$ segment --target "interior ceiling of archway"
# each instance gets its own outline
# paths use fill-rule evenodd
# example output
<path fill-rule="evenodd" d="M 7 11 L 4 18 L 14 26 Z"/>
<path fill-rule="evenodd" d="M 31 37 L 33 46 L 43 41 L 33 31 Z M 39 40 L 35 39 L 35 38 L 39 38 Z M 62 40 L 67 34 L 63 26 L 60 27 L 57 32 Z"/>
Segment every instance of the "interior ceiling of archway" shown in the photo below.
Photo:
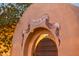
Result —
<path fill-rule="evenodd" d="M 33 53 L 35 53 L 32 55 L 37 56 L 58 56 L 58 51 L 57 46 L 55 42 L 49 38 L 43 38 L 38 44 Z"/>
<path fill-rule="evenodd" d="M 38 39 L 35 45 L 35 49 L 36 48 L 39 42 L 43 39 L 49 35 L 47 34 L 41 34 Z"/>

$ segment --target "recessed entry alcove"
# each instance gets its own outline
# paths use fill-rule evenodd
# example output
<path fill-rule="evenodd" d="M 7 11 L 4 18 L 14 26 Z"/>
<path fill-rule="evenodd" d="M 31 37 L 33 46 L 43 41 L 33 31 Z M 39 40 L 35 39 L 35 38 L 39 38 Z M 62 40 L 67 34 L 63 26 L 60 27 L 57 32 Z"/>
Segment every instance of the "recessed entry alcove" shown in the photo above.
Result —
<path fill-rule="evenodd" d="M 38 44 L 34 50 L 33 56 L 57 56 L 58 54 L 58 50 L 55 42 L 49 38 L 43 38 Z"/>
<path fill-rule="evenodd" d="M 58 50 L 57 45 L 55 41 L 55 39 L 51 32 L 48 30 L 44 28 L 39 28 L 35 29 L 33 33 L 30 33 L 25 44 L 24 49 L 24 55 L 38 56 L 58 56 Z"/>

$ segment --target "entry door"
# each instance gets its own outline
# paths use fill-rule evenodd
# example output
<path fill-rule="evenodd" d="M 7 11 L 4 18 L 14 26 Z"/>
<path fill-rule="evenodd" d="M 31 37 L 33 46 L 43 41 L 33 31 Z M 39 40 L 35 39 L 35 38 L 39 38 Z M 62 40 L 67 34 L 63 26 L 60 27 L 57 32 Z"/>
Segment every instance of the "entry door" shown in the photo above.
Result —
<path fill-rule="evenodd" d="M 45 38 L 41 40 L 38 44 L 33 54 L 35 56 L 57 56 L 58 54 L 58 52 L 56 44 L 54 41 L 48 38 Z"/>

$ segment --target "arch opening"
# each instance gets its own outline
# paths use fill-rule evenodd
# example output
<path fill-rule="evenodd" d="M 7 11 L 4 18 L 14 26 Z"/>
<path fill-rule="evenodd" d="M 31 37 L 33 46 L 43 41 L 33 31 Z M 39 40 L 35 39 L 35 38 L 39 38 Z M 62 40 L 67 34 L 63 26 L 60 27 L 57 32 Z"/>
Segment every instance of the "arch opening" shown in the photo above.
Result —
<path fill-rule="evenodd" d="M 37 28 L 37 30 L 36 28 L 32 34 L 31 32 L 27 39 L 24 46 L 24 55 L 26 56 L 27 55 L 40 56 L 58 56 L 58 52 L 57 45 L 55 41 L 52 39 L 55 39 L 53 35 L 51 34 L 49 30 L 42 28 Z M 48 44 L 43 44 L 46 42 Z M 44 49 L 45 52 L 43 52 Z M 51 36 L 52 36 L 52 37 L 51 38 Z M 41 45 L 42 44 L 44 45 Z M 41 46 L 41 47 L 40 48 L 40 46 Z M 43 48 L 43 46 L 44 46 L 44 47 Z"/>
<path fill-rule="evenodd" d="M 58 56 L 58 50 L 55 42 L 49 38 L 45 38 L 47 37 L 44 38 L 41 40 L 40 41 L 37 45 L 35 49 L 34 50 L 33 56 Z"/>

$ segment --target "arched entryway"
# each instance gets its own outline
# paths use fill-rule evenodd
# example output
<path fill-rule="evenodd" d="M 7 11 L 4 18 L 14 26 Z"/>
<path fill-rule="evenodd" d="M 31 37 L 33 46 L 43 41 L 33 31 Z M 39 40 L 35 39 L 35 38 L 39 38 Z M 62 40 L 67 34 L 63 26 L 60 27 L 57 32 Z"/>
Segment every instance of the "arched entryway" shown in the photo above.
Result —
<path fill-rule="evenodd" d="M 46 37 L 42 39 L 37 45 L 34 51 L 33 55 L 36 56 L 57 56 L 58 54 L 58 52 L 57 47 L 55 42 L 49 38 L 46 38 Z"/>
<path fill-rule="evenodd" d="M 24 53 L 23 53 L 26 57 L 26 55 L 31 56 L 29 55 L 36 56 L 58 56 L 58 50 L 57 45 L 58 41 L 57 40 L 52 33 L 48 30 L 44 28 L 37 28 L 33 31 L 35 32 L 30 33 L 25 43 L 24 48 Z"/>

